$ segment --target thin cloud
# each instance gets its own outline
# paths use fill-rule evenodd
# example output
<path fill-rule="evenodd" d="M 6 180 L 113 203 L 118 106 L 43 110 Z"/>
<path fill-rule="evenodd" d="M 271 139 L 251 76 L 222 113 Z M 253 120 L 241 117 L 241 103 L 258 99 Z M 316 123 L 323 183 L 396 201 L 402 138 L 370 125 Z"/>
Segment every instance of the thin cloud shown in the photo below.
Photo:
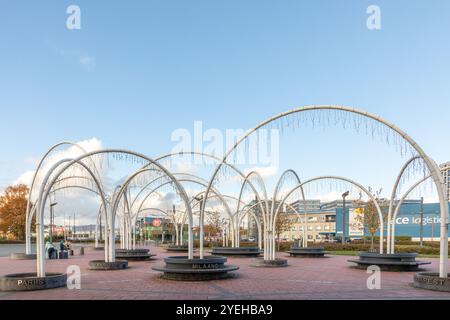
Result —
<path fill-rule="evenodd" d="M 77 61 L 82 68 L 87 71 L 92 71 L 96 66 L 96 58 L 89 54 L 85 52 L 78 50 L 67 50 L 55 44 L 49 43 L 47 43 L 47 44 L 53 52 L 61 57 L 66 58 Z"/>
<path fill-rule="evenodd" d="M 96 64 L 96 59 L 93 57 L 86 55 L 79 57 L 79 61 L 83 68 L 90 71 L 91 70 L 95 68 Z"/>

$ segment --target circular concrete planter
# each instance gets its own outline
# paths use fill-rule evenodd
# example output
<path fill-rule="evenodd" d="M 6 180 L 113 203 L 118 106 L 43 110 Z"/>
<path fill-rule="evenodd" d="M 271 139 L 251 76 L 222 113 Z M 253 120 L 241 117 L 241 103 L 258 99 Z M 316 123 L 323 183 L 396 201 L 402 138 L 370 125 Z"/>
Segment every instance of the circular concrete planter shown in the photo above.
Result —
<path fill-rule="evenodd" d="M 187 245 L 171 245 L 166 248 L 167 253 L 168 252 L 172 252 L 175 253 L 179 252 L 180 253 L 185 253 L 189 252 L 189 249 Z"/>
<path fill-rule="evenodd" d="M 128 261 L 124 260 L 118 260 L 114 262 L 106 262 L 101 260 L 98 260 L 94 261 L 90 261 L 89 264 L 89 269 L 95 271 L 106 271 L 123 270 L 128 268 Z"/>
<path fill-rule="evenodd" d="M 312 248 L 308 248 L 292 247 L 290 251 L 287 253 L 289 253 L 291 257 L 314 258 L 324 258 L 328 253 L 327 251 L 326 253 L 323 247 Z"/>
<path fill-rule="evenodd" d="M 211 254 L 215 256 L 236 257 L 258 257 L 262 254 L 261 253 L 260 249 L 257 247 L 255 247 L 231 248 L 226 247 L 222 248 L 213 248 Z"/>
<path fill-rule="evenodd" d="M 263 268 L 283 268 L 288 267 L 288 260 L 286 259 L 266 260 L 265 260 L 262 258 L 255 258 L 251 265 L 252 267 Z"/>
<path fill-rule="evenodd" d="M 205 281 L 225 279 L 230 277 L 230 272 L 238 270 L 240 267 L 232 266 L 226 266 L 227 258 L 225 257 L 209 256 L 203 259 L 195 258 L 190 260 L 186 257 L 170 257 L 165 259 L 166 266 L 162 267 L 156 267 L 152 269 L 164 273 L 163 278 L 168 280 L 183 281 Z"/>
<path fill-rule="evenodd" d="M 418 271 L 422 265 L 426 265 L 431 264 L 430 262 L 416 261 L 418 254 L 412 253 L 388 254 L 383 254 L 364 252 L 359 254 L 359 260 L 348 260 L 352 263 L 355 263 L 357 268 L 362 269 L 366 269 L 370 266 L 375 265 L 379 267 L 383 271 Z"/>
<path fill-rule="evenodd" d="M 37 273 L 25 273 L 23 274 L 13 274 L 5 276 L 0 279 L 0 291 L 32 291 L 45 290 L 64 287 L 67 285 L 67 275 L 65 274 L 47 273 L 45 277 L 37 277 Z"/>
<path fill-rule="evenodd" d="M 35 260 L 37 259 L 37 255 L 35 254 L 16 253 L 11 253 L 10 258 L 12 260 Z"/>
<path fill-rule="evenodd" d="M 446 292 L 450 292 L 450 273 L 447 278 L 440 278 L 439 273 L 420 273 L 415 275 L 414 280 L 413 287 L 433 291 Z"/>
<path fill-rule="evenodd" d="M 131 250 L 117 249 L 116 252 L 116 258 L 121 260 L 134 261 L 145 261 L 149 260 L 153 257 L 156 256 L 149 253 L 150 249 L 139 249 Z"/>

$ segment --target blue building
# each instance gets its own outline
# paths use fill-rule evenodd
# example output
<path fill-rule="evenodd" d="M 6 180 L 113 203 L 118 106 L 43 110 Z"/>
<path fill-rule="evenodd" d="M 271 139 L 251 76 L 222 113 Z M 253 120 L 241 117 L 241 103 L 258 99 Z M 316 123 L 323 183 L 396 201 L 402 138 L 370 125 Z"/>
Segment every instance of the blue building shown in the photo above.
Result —
<path fill-rule="evenodd" d="M 395 222 L 396 224 L 396 236 L 405 236 L 410 237 L 414 240 L 420 240 L 421 214 L 422 207 L 421 200 L 407 200 L 402 206 Z M 440 241 L 440 224 L 441 220 L 440 213 L 440 203 L 425 203 L 423 206 L 423 236 L 425 241 Z M 334 209 L 336 213 L 336 237 L 341 238 L 342 236 L 343 224 L 343 201 L 335 201 L 333 202 L 322 205 L 321 210 L 327 210 Z M 346 238 L 359 238 L 363 236 L 363 234 L 358 234 L 352 233 L 351 223 L 350 222 L 353 210 L 355 209 L 350 201 L 346 205 Z M 368 235 L 367 231 L 363 231 L 365 235 Z"/>

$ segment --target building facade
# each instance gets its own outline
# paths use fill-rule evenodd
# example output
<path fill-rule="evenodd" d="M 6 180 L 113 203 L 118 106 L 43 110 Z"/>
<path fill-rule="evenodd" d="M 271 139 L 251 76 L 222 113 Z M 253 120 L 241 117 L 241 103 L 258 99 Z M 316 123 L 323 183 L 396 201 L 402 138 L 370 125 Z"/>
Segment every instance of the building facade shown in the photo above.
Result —
<path fill-rule="evenodd" d="M 303 211 L 301 214 L 289 213 L 290 218 L 292 221 L 292 226 L 290 230 L 285 232 L 280 236 L 283 241 L 297 241 L 301 240 L 306 236 L 309 242 L 324 242 L 333 239 L 336 232 L 336 216 L 334 211 L 322 211 Z"/>
<path fill-rule="evenodd" d="M 292 241 L 303 239 L 304 231 L 304 220 L 307 216 L 307 230 L 306 235 L 309 242 L 325 242 L 343 238 L 342 237 L 344 226 L 347 239 L 360 239 L 369 235 L 362 224 L 355 217 L 358 213 L 358 208 L 354 206 L 352 201 L 346 201 L 345 222 L 343 212 L 343 200 L 321 204 L 320 210 L 297 213 L 291 213 L 293 221 L 291 230 L 285 232 L 281 235 L 281 239 Z M 395 222 L 396 226 L 396 236 L 401 236 L 410 237 L 414 241 L 419 241 L 421 236 L 421 224 L 423 225 L 422 234 L 424 241 L 440 241 L 440 226 L 441 220 L 439 203 L 426 203 L 422 205 L 422 200 L 408 200 L 403 203 L 398 216 Z M 423 223 L 420 217 L 423 215 Z"/>

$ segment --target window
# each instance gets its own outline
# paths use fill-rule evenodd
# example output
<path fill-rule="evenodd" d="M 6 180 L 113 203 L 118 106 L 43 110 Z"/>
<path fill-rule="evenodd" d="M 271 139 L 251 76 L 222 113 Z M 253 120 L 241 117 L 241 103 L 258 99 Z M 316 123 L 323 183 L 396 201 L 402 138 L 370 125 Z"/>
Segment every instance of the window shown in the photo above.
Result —
<path fill-rule="evenodd" d="M 321 226 L 317 226 L 316 229 L 316 231 L 321 231 L 322 230 Z"/>

